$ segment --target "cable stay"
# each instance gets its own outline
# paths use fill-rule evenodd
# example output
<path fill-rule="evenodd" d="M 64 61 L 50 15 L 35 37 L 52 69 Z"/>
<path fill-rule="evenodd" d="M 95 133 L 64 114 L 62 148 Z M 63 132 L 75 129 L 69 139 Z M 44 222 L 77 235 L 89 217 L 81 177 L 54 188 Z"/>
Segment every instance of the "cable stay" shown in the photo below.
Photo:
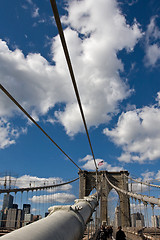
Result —
<path fill-rule="evenodd" d="M 68 156 L 56 142 L 52 139 L 40 125 L 33 119 L 30 115 L 13 97 L 0 83 L 0 89 L 9 97 L 12 102 L 14 102 L 21 111 L 36 125 L 46 136 L 55 146 L 56 144 L 56 146 L 70 161 L 81 171 L 83 170 Z"/>
<path fill-rule="evenodd" d="M 91 142 L 89 135 L 89 134 L 86 121 L 85 118 L 84 112 L 82 106 L 80 97 L 78 89 L 75 78 L 73 70 L 72 65 L 69 54 L 67 46 L 64 35 L 60 19 L 57 7 L 56 2 L 55 0 L 50 0 L 51 4 L 55 19 L 59 33 L 61 41 L 63 48 L 67 63 L 71 78 L 72 82 L 75 92 L 79 107 L 85 129 L 88 139 L 90 147 L 94 162 L 96 170 L 97 173 L 98 169 L 95 158 Z"/>
<path fill-rule="evenodd" d="M 37 190 L 35 191 L 39 190 L 43 190 L 57 187 L 63 186 L 74 182 L 78 180 L 79 178 L 79 177 L 70 181 L 58 184 L 50 185 L 41 186 L 35 187 L 21 188 L 17 188 L 9 189 L 11 188 L 7 189 L 0 189 L 0 194 L 3 193 L 9 193 L 13 192 L 15 193 L 19 192 L 32 191 Z"/>
<path fill-rule="evenodd" d="M 124 175 L 135 182 L 140 183 L 144 185 L 150 186 L 153 187 L 160 188 L 160 185 L 157 185 L 145 182 L 141 181 L 139 181 L 130 177 L 126 175 Z"/>
<path fill-rule="evenodd" d="M 105 174 L 105 178 L 110 185 L 112 187 L 119 192 L 120 192 L 132 198 L 137 199 L 140 201 L 141 201 L 145 204 L 150 203 L 148 204 L 154 205 L 158 205 L 160 208 L 160 198 L 151 197 L 149 196 L 135 193 L 121 189 L 118 187 L 117 187 L 109 181 L 108 177 Z"/>

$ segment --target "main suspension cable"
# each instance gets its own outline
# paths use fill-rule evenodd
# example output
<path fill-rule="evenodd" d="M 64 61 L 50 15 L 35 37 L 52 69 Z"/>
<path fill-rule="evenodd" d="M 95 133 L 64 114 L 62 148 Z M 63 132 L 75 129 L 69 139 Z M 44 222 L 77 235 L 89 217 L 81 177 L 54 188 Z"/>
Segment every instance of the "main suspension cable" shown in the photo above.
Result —
<path fill-rule="evenodd" d="M 98 169 L 95 158 L 91 142 L 88 131 L 87 125 L 84 114 L 82 106 L 78 89 L 75 78 L 71 62 L 67 46 L 64 35 L 60 19 L 57 7 L 56 2 L 55 0 L 50 0 L 51 4 L 55 19 L 59 33 L 60 37 L 64 52 L 66 59 L 70 74 L 73 85 L 77 99 L 80 110 L 80 111 L 82 118 L 85 129 L 88 139 L 90 147 L 94 162 L 96 170 L 97 173 Z"/>
<path fill-rule="evenodd" d="M 15 188 L 11 189 L 13 188 L 5 189 L 0 189 L 0 194 L 3 193 L 8 193 L 15 192 L 13 193 L 21 192 L 23 193 L 25 191 L 29 192 L 27 191 L 41 190 L 53 188 L 60 187 L 74 182 L 78 180 L 79 178 L 78 176 L 78 178 L 71 180 L 67 182 L 57 184 L 51 185 L 40 186 L 36 187 L 20 188 Z"/>
<path fill-rule="evenodd" d="M 134 179 L 128 176 L 125 176 L 129 178 L 127 179 L 130 179 L 134 181 L 134 182 L 141 183 L 141 184 L 153 187 L 160 188 L 160 185 L 150 184 L 152 183 L 136 180 L 138 179 Z"/>
<path fill-rule="evenodd" d="M 49 139 L 55 146 L 56 144 L 56 146 L 70 161 L 81 171 L 83 170 L 68 156 L 56 142 L 51 138 L 39 124 L 35 121 L 23 107 L 19 104 L 7 90 L 0 84 L 0 89 L 10 98 L 12 102 L 14 102 L 21 111 L 36 125 Z"/>

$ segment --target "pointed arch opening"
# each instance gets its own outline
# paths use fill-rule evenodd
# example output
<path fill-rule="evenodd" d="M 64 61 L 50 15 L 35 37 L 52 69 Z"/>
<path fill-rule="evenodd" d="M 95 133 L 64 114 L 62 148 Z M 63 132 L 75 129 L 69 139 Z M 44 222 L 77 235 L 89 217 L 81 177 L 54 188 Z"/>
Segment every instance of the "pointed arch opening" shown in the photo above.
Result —
<path fill-rule="evenodd" d="M 120 200 L 119 195 L 115 189 L 113 189 L 109 192 L 108 197 L 107 205 L 108 213 L 108 225 L 114 226 L 117 227 L 121 225 L 121 221 L 120 204 Z"/>

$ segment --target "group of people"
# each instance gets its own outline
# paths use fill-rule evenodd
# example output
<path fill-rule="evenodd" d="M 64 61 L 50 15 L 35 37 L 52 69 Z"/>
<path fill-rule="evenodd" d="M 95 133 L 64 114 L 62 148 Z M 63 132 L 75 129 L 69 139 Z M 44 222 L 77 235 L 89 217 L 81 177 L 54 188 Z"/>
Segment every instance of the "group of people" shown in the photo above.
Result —
<path fill-rule="evenodd" d="M 99 231 L 97 236 L 97 240 L 103 240 L 112 239 L 112 236 L 113 230 L 112 226 L 106 226 L 108 227 L 102 226 L 101 227 L 100 231 Z M 121 227 L 120 225 L 118 228 L 118 231 L 116 233 L 116 240 L 126 240 L 126 236 L 124 232 Z"/>
<path fill-rule="evenodd" d="M 104 240 L 111 239 L 113 231 L 113 230 L 112 226 L 106 226 L 108 227 L 102 226 L 101 227 L 100 231 L 99 231 L 97 236 L 97 240 Z"/>

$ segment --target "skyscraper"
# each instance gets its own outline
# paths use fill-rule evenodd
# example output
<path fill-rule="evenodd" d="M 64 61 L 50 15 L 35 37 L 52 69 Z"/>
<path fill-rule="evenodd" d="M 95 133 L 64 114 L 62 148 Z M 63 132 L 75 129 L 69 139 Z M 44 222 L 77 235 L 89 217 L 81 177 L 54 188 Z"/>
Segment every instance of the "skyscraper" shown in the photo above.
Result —
<path fill-rule="evenodd" d="M 31 205 L 29 204 L 23 204 L 23 210 L 25 214 L 29 214 L 30 213 Z"/>
<path fill-rule="evenodd" d="M 9 208 L 7 215 L 6 227 L 9 228 L 16 228 L 17 218 L 17 209 Z"/>
<path fill-rule="evenodd" d="M 14 197 L 10 194 L 4 194 L 3 204 L 2 209 L 3 210 L 7 209 L 12 208 L 13 204 L 13 199 Z"/>
<path fill-rule="evenodd" d="M 18 209 L 17 212 L 17 223 L 16 228 L 18 228 L 22 227 L 22 224 L 24 220 L 24 211 L 20 209 Z"/>
<path fill-rule="evenodd" d="M 121 217 L 120 206 L 117 206 L 115 209 L 115 226 L 117 227 L 121 225 Z"/>
<path fill-rule="evenodd" d="M 159 227 L 159 216 L 153 215 L 155 216 L 151 216 L 151 219 L 152 227 Z"/>
<path fill-rule="evenodd" d="M 144 227 L 145 225 L 144 219 L 144 215 L 141 213 L 138 212 L 136 213 L 131 214 L 131 219 L 132 227 Z"/>

